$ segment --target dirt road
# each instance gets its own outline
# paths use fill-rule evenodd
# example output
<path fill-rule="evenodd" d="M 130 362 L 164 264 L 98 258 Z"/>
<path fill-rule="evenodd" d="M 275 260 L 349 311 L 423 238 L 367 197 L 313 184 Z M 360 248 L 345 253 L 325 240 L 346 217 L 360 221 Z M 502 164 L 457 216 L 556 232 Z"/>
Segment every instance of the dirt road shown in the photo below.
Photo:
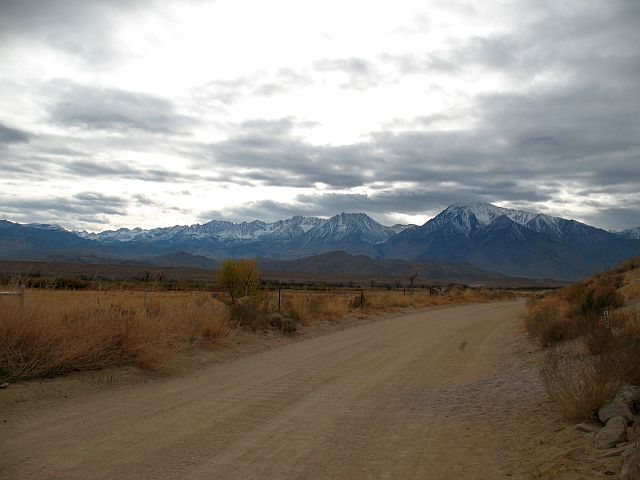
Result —
<path fill-rule="evenodd" d="M 529 380 L 513 370 L 515 337 L 519 335 L 522 301 L 462 306 L 400 316 L 303 341 L 215 366 L 187 376 L 101 392 L 80 400 L 68 399 L 0 423 L 0 478 L 17 479 L 373 479 L 518 478 L 509 470 L 519 465 L 513 449 L 517 426 L 510 410 L 528 399 Z"/>

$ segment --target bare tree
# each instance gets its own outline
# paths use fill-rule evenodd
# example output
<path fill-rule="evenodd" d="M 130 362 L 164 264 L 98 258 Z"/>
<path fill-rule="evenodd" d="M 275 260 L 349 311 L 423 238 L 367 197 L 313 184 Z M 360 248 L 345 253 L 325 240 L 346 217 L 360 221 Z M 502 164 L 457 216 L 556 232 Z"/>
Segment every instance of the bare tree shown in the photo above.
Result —
<path fill-rule="evenodd" d="M 417 278 L 419 274 L 420 269 L 416 266 L 413 266 L 409 268 L 408 277 L 410 283 L 410 287 L 411 293 L 413 293 L 414 285 L 414 283 Z"/>

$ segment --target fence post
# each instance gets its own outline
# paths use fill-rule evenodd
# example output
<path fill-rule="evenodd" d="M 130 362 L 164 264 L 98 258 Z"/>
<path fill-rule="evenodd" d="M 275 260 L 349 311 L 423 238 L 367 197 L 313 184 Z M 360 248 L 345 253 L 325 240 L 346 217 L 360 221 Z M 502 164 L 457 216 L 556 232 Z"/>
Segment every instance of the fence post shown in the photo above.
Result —
<path fill-rule="evenodd" d="M 25 286 L 24 285 L 20 285 L 19 290 L 20 302 L 20 306 L 23 307 L 24 305 Z"/>
<path fill-rule="evenodd" d="M 280 313 L 281 305 L 281 287 L 282 286 L 278 285 L 278 313 Z"/>
<path fill-rule="evenodd" d="M 605 309 L 603 313 L 604 321 L 605 328 L 609 331 L 611 331 L 611 327 L 609 315 L 609 310 L 607 309 Z"/>
<path fill-rule="evenodd" d="M 363 289 L 361 289 L 360 292 L 360 307 L 361 311 L 363 309 L 364 301 L 363 293 Z"/>

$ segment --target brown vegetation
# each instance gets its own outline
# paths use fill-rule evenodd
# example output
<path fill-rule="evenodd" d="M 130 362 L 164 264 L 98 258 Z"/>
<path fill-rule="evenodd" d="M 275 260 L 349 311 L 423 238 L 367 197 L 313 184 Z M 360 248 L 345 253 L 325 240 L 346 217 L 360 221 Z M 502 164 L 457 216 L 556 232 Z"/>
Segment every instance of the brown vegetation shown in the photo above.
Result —
<path fill-rule="evenodd" d="M 160 369 L 172 353 L 194 344 L 208 344 L 228 334 L 230 330 L 223 318 L 223 305 L 212 301 L 203 294 L 155 294 L 149 298 L 146 310 L 142 292 L 85 292 L 29 290 L 23 307 L 15 298 L 0 297 L 0 377 L 2 381 L 26 378 L 51 376 L 72 370 L 101 368 L 105 366 L 131 364 L 150 369 Z"/>
<path fill-rule="evenodd" d="M 216 343 L 231 332 L 273 329 L 287 335 L 295 334 L 300 328 L 318 322 L 338 322 L 351 313 L 366 315 L 410 307 L 421 307 L 511 298 L 515 294 L 488 289 L 480 290 L 457 287 L 431 295 L 423 290 L 413 293 L 409 290 L 357 291 L 350 290 L 317 291 L 258 289 L 255 265 L 246 262 L 250 275 L 240 275 L 238 284 L 222 285 L 226 291 L 212 294 L 203 291 L 179 292 L 152 291 L 155 285 L 150 282 L 148 293 L 138 290 L 87 290 L 27 289 L 23 307 L 17 297 L 0 297 L 0 381 L 51 376 L 75 370 L 102 368 L 106 366 L 135 365 L 145 369 L 165 370 L 176 353 L 195 346 L 208 346 Z M 224 277 L 219 277 L 219 281 L 224 284 Z"/>
<path fill-rule="evenodd" d="M 586 355 L 556 346 L 551 349 L 545 356 L 541 366 L 541 376 L 546 389 L 549 395 L 557 404 L 563 415 L 569 419 L 582 419 L 591 417 L 603 405 L 613 397 L 619 385 L 619 381 L 616 377 L 611 375 L 612 360 L 609 356 L 593 355 Z"/>
<path fill-rule="evenodd" d="M 640 296 L 640 259 L 636 258 L 625 262 L 620 267 L 530 301 L 524 319 L 525 328 L 533 340 L 543 347 L 552 347 L 546 355 L 541 368 L 542 377 L 549 394 L 558 404 L 565 415 L 570 418 L 588 418 L 615 393 L 617 386 L 622 383 L 637 384 L 640 380 L 640 373 L 637 367 L 640 363 L 640 313 L 632 306 Z"/>

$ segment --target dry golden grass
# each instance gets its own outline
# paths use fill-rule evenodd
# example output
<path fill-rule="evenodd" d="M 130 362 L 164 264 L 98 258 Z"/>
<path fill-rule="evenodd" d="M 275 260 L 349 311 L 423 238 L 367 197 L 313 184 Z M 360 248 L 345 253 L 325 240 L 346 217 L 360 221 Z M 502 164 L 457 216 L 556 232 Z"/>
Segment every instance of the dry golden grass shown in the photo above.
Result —
<path fill-rule="evenodd" d="M 640 298 L 640 268 L 636 270 L 631 270 L 625 273 L 625 283 L 620 290 L 620 291 L 624 296 L 627 300 L 634 300 Z"/>
<path fill-rule="evenodd" d="M 427 292 L 421 291 L 409 292 L 400 291 L 378 292 L 371 293 L 365 292 L 364 303 L 364 311 L 392 311 L 408 307 L 421 308 L 432 306 L 436 306 L 510 299 L 515 298 L 515 294 L 503 291 L 491 290 L 461 289 L 454 289 L 444 294 L 431 295 Z M 357 295 L 354 298 L 355 303 L 359 306 L 359 299 Z"/>
<path fill-rule="evenodd" d="M 282 302 L 281 311 L 285 316 L 299 323 L 304 326 L 310 325 L 312 321 L 321 321 L 325 320 L 338 321 L 349 313 L 349 301 L 350 297 L 344 294 L 307 293 L 305 292 L 287 292 L 284 296 L 284 301 Z"/>
<path fill-rule="evenodd" d="M 28 290 L 23 308 L 16 298 L 0 297 L 0 378 L 4 380 L 50 376 L 73 370 L 99 368 L 111 365 L 133 364 L 148 369 L 160 369 L 172 355 L 189 345 L 210 343 L 228 334 L 229 330 L 224 320 L 224 307 L 201 293 L 156 293 L 149 295 L 146 311 L 142 292 L 85 292 Z"/>
<path fill-rule="evenodd" d="M 572 420 L 583 419 L 588 419 L 594 416 L 598 409 L 612 398 L 619 386 L 619 379 L 611 374 L 611 360 L 608 356 L 578 354 L 561 348 L 555 348 L 547 352 L 541 367 L 541 376 L 546 389 L 550 397 L 554 400 L 565 417 Z"/>
<path fill-rule="evenodd" d="M 523 317 L 525 329 L 533 339 L 542 347 L 546 347 L 575 337 L 577 332 L 574 321 L 566 317 L 566 306 L 562 300 L 557 296 L 549 296 L 541 300 L 537 300 L 534 298 L 529 301 L 527 310 Z"/>
<path fill-rule="evenodd" d="M 483 291 L 456 289 L 443 295 L 430 295 L 425 292 L 408 293 L 389 291 L 364 293 L 364 308 L 360 308 L 359 293 L 282 291 L 280 322 L 270 322 L 271 314 L 277 311 L 278 292 L 263 293 L 241 299 L 229 306 L 204 292 L 153 292 L 148 294 L 145 308 L 143 291 L 84 291 L 27 289 L 23 308 L 16 297 L 0 297 L 0 381 L 51 376 L 70 371 L 101 368 L 106 366 L 133 365 L 152 370 L 164 370 L 176 354 L 191 346 L 212 344 L 236 329 L 255 331 L 273 327 L 275 323 L 288 326 L 287 332 L 296 332 L 296 325 L 309 325 L 316 321 L 338 322 L 351 312 L 380 313 L 408 307 L 420 307 L 493 300 L 514 296 L 489 290 Z"/>

